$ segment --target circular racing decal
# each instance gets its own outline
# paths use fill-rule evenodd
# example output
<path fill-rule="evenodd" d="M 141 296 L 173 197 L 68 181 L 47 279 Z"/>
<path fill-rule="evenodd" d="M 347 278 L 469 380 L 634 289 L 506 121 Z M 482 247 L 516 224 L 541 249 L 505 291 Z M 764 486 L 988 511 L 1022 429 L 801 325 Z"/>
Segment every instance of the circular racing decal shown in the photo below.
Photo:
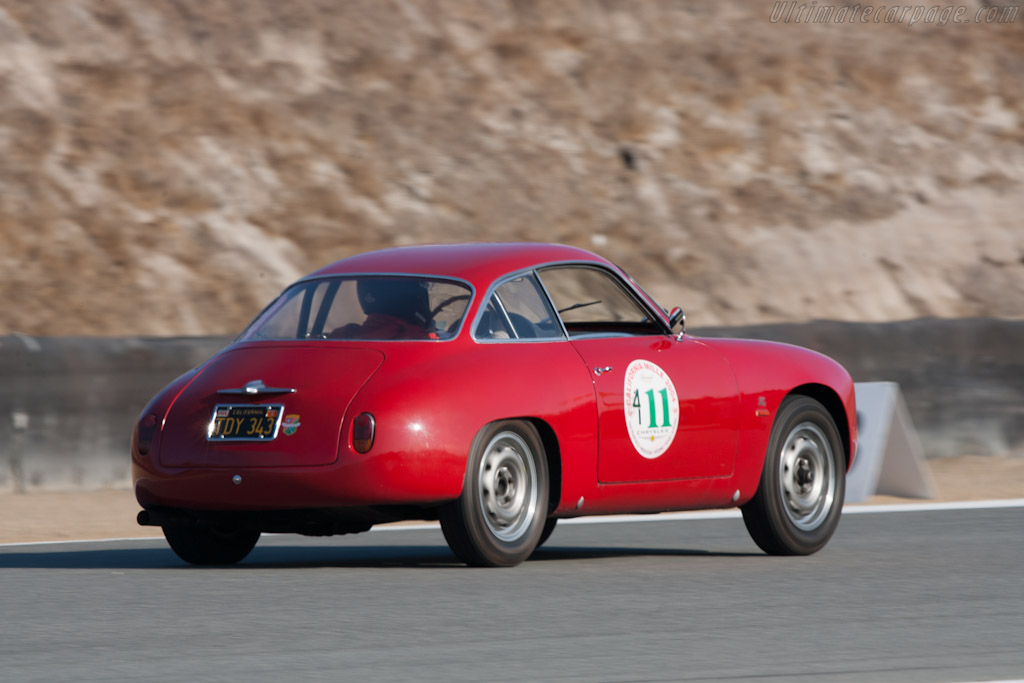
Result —
<path fill-rule="evenodd" d="M 678 395 L 672 381 L 664 370 L 654 363 L 646 360 L 633 360 L 625 371 L 624 392 L 625 416 L 628 433 L 635 448 L 643 458 L 653 459 L 662 455 L 669 447 L 673 441 L 678 427 L 679 413 Z"/>

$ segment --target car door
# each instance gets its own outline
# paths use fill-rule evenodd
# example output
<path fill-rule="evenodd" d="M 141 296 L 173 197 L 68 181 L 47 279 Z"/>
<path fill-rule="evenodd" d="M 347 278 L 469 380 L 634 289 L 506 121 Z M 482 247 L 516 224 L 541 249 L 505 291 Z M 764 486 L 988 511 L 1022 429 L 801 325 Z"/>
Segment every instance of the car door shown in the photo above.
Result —
<path fill-rule="evenodd" d="M 573 345 L 593 376 L 598 428 L 598 480 L 602 483 L 634 482 L 729 476 L 733 470 L 738 442 L 739 398 L 733 370 L 721 354 L 691 337 L 676 338 L 617 274 L 598 267 L 572 265 L 546 268 L 539 273 Z"/>

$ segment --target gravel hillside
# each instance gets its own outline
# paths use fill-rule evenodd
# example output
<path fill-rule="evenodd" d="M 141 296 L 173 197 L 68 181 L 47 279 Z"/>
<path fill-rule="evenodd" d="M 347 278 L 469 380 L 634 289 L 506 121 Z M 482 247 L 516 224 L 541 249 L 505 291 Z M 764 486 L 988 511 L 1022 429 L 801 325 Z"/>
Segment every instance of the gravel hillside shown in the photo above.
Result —
<path fill-rule="evenodd" d="M 622 263 L 666 305 L 681 304 L 697 326 L 819 319 L 878 321 L 926 316 L 1024 316 L 1024 7 L 1003 2 L 1016 20 L 973 23 L 979 4 L 966 1 L 965 23 L 774 23 L 769 2 L 394 0 L 0 0 L 0 299 L 0 331 L 41 335 L 216 334 L 235 332 L 289 281 L 326 262 L 371 248 L 422 242 L 477 240 L 549 240 L 584 246 Z"/>

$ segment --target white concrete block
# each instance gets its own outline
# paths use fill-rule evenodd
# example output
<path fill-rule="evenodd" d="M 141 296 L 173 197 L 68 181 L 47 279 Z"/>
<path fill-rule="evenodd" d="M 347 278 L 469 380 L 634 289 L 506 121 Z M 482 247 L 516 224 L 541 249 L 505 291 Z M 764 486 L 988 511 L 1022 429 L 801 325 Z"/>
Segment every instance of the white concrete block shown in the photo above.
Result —
<path fill-rule="evenodd" d="M 927 465 L 919 439 L 908 412 L 898 384 L 890 382 L 855 383 L 858 419 L 858 447 L 853 466 L 847 476 L 846 502 L 861 502 L 876 494 L 912 498 L 935 498 L 937 494 L 935 484 Z"/>

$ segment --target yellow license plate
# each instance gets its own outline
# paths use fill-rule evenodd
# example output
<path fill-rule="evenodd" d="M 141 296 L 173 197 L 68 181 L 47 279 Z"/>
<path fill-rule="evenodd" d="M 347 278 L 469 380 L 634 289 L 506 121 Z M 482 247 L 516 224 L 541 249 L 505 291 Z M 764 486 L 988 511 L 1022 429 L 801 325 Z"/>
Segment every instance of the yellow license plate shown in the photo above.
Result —
<path fill-rule="evenodd" d="M 268 441 L 276 438 L 283 414 L 283 405 L 253 405 L 217 404 L 208 427 L 207 438 L 212 441 Z"/>

